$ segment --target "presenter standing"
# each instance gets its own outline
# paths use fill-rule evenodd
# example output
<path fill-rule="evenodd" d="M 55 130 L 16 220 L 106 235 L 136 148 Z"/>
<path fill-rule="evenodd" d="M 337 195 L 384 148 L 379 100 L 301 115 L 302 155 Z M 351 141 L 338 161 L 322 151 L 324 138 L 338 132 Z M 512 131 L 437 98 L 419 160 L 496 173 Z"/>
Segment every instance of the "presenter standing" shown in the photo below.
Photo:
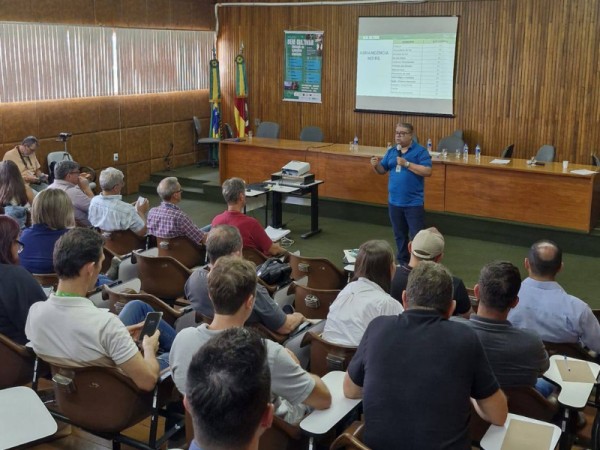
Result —
<path fill-rule="evenodd" d="M 409 237 L 414 237 L 418 231 L 425 228 L 424 219 L 424 177 L 431 177 L 432 169 L 431 157 L 425 148 L 412 140 L 413 136 L 413 126 L 409 123 L 397 123 L 395 133 L 396 147 L 389 148 L 382 159 L 373 156 L 370 161 L 376 172 L 381 175 L 389 172 L 388 191 L 389 214 L 397 247 L 397 260 L 399 264 L 408 263 L 409 259 L 408 247 Z"/>

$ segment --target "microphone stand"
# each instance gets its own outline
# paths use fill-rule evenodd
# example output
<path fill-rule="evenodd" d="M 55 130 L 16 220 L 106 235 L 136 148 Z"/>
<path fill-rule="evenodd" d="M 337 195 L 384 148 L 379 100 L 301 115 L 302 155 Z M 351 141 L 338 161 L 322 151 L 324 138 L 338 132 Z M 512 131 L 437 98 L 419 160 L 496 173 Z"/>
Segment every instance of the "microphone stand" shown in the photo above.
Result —
<path fill-rule="evenodd" d="M 166 166 L 166 171 L 172 171 L 171 164 L 172 155 L 174 147 L 174 145 L 172 141 L 170 144 L 170 148 L 168 152 L 163 159 L 167 167 Z"/>

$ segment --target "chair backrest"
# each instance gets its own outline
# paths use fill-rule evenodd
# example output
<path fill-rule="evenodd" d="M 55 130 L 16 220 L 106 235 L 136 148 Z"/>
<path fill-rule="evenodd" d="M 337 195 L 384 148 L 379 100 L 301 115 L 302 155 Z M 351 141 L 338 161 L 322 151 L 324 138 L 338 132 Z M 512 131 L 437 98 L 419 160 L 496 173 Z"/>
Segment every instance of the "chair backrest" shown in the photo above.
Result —
<path fill-rule="evenodd" d="M 538 151 L 537 152 L 535 156 L 536 161 L 547 162 L 553 162 L 555 158 L 555 147 L 551 145 L 542 145 Z"/>
<path fill-rule="evenodd" d="M 146 237 L 140 237 L 130 230 L 122 230 L 106 231 L 102 230 L 101 233 L 105 240 L 104 245 L 106 248 L 115 254 L 120 256 L 131 253 L 132 251 L 146 249 Z"/>
<path fill-rule="evenodd" d="M 178 261 L 172 257 L 146 256 L 138 252 L 134 252 L 131 259 L 133 263 L 138 265 L 139 276 L 141 283 L 141 290 L 145 292 L 153 295 L 163 300 L 168 304 L 172 306 L 176 299 L 184 296 L 184 287 L 187 280 L 192 272 Z"/>
<path fill-rule="evenodd" d="M 547 422 L 552 422 L 556 415 L 559 409 L 558 405 L 549 401 L 533 387 L 529 386 L 509 387 L 503 386 L 502 388 L 508 400 L 508 406 L 509 412 L 520 415 Z"/>
<path fill-rule="evenodd" d="M 107 285 L 102 285 L 102 295 L 103 299 L 108 300 L 109 311 L 118 315 L 127 303 L 134 300 L 140 300 L 152 307 L 156 311 L 163 312 L 163 320 L 173 326 L 174 326 L 177 319 L 182 316 L 181 312 L 173 308 L 163 301 L 153 295 L 145 293 L 136 293 L 129 290 L 118 292 L 112 289 Z"/>
<path fill-rule="evenodd" d="M 0 333 L 0 361 L 2 361 L 2 370 L 0 370 L 0 389 L 23 385 L 32 382 L 35 359 L 35 355 L 24 346 L 16 343 L 6 336 Z"/>
<path fill-rule="evenodd" d="M 321 128 L 316 126 L 307 126 L 302 129 L 299 137 L 301 141 L 322 142 L 323 140 L 323 132 Z"/>
<path fill-rule="evenodd" d="M 463 130 L 455 130 L 452 135 L 453 136 L 458 138 L 462 140 L 464 139 L 463 136 Z"/>
<path fill-rule="evenodd" d="M 280 126 L 278 123 L 272 122 L 261 122 L 256 132 L 257 137 L 268 138 L 279 139 Z"/>
<path fill-rule="evenodd" d="M 229 139 L 234 137 L 233 130 L 230 124 L 229 123 L 225 123 L 223 126 L 224 128 L 224 132 L 225 138 Z"/>
<path fill-rule="evenodd" d="M 544 341 L 544 345 L 549 355 L 549 356 L 556 355 L 562 355 L 592 362 L 596 362 L 592 355 L 591 355 L 578 343 L 555 343 Z"/>
<path fill-rule="evenodd" d="M 115 368 L 101 367 L 67 368 L 51 364 L 55 397 L 61 413 L 67 417 L 74 425 L 93 432 L 110 433 L 117 433 L 139 422 L 150 415 L 152 411 L 153 392 L 145 392 L 138 389 L 134 382 Z"/>
<path fill-rule="evenodd" d="M 57 163 L 64 160 L 72 160 L 72 159 L 71 155 L 67 152 L 63 151 L 53 151 L 55 152 L 50 152 L 47 157 L 47 162 L 49 170 L 52 163 Z"/>
<path fill-rule="evenodd" d="M 330 450 L 346 449 L 347 450 L 371 450 L 362 442 L 362 438 L 364 429 L 364 422 L 355 421 L 339 436 L 335 440 L 330 447 Z"/>
<path fill-rule="evenodd" d="M 180 236 L 178 237 L 166 239 L 162 238 L 156 238 L 158 250 L 158 256 L 169 256 L 175 259 L 188 268 L 192 268 L 206 263 L 206 248 L 204 244 L 196 243 L 184 236 Z"/>
<path fill-rule="evenodd" d="M 259 450 L 298 450 L 308 448 L 308 436 L 304 435 L 298 425 L 289 424 L 282 419 L 274 415 L 272 425 L 261 435 L 259 443 Z"/>
<path fill-rule="evenodd" d="M 591 155 L 592 165 L 595 166 L 600 166 L 600 159 L 596 154 L 592 154 L 594 155 Z"/>
<path fill-rule="evenodd" d="M 243 258 L 250 261 L 254 262 L 257 266 L 265 262 L 269 258 L 258 250 L 252 247 L 243 247 L 242 252 Z"/>
<path fill-rule="evenodd" d="M 329 372 L 334 371 L 345 371 L 356 351 L 357 347 L 346 346 L 332 343 L 325 340 L 319 335 L 311 331 L 305 334 L 301 344 L 302 347 L 310 343 L 310 372 L 322 377 Z"/>
<path fill-rule="evenodd" d="M 344 272 L 326 258 L 320 258 L 306 257 L 290 254 L 289 257 L 289 263 L 292 269 L 291 276 L 293 280 L 298 281 L 307 277 L 306 286 L 317 289 L 341 289 L 347 284 L 347 278 Z"/>
<path fill-rule="evenodd" d="M 201 138 L 201 134 L 202 128 L 201 123 L 198 117 L 197 116 L 193 116 L 194 131 L 195 133 L 196 141 Z"/>
<path fill-rule="evenodd" d="M 339 289 L 325 290 L 319 289 L 315 289 L 293 283 L 293 288 L 295 294 L 294 303 L 294 307 L 296 311 L 301 313 L 306 317 L 310 319 L 326 319 L 329 311 L 329 307 L 337 297 L 340 291 Z"/>
<path fill-rule="evenodd" d="M 38 282 L 42 287 L 50 287 L 54 288 L 55 291 L 58 285 L 58 275 L 55 273 L 50 273 L 48 274 L 32 274 L 32 275 Z"/>
<path fill-rule="evenodd" d="M 504 148 L 500 156 L 502 158 L 511 158 L 513 153 L 514 148 L 514 144 L 511 144 Z"/>
<path fill-rule="evenodd" d="M 437 151 L 441 151 L 445 148 L 450 154 L 457 149 L 462 150 L 465 144 L 462 138 L 457 137 L 453 135 L 442 138 L 437 145 Z"/>

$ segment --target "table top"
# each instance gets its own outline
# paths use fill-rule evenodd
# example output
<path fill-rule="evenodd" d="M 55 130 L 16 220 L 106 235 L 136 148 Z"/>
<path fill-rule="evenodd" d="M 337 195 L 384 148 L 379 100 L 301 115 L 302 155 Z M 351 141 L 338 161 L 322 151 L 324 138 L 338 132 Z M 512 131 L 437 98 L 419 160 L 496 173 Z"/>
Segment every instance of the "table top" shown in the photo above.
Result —
<path fill-rule="evenodd" d="M 52 417 L 43 403 L 37 395 L 32 389 L 25 387 L 16 387 L 0 390 L 0 449 L 9 448 L 28 443 L 45 437 L 54 434 L 57 430 L 57 426 L 56 422 Z"/>
<path fill-rule="evenodd" d="M 336 425 L 354 408 L 363 401 L 360 399 L 349 399 L 344 396 L 343 389 L 343 383 L 345 372 L 341 371 L 334 371 L 328 373 L 321 378 L 329 389 L 332 397 L 332 403 L 330 408 L 325 410 L 315 410 L 300 422 L 300 428 L 309 434 L 314 435 L 321 435 L 326 433 Z"/>
<path fill-rule="evenodd" d="M 544 373 L 543 377 L 553 382 L 561 387 L 558 400 L 562 405 L 576 409 L 583 409 L 585 406 L 594 386 L 594 383 L 574 382 L 563 381 L 557 365 L 557 361 L 577 361 L 586 362 L 589 366 L 592 372 L 593 376 L 597 379 L 600 369 L 600 365 L 592 362 L 584 361 L 560 355 L 554 355 L 550 357 L 550 368 Z"/>
<path fill-rule="evenodd" d="M 560 438 L 561 432 L 560 428 L 556 425 L 515 414 L 509 413 L 505 424 L 502 426 L 491 425 L 486 433 L 480 442 L 482 449 L 487 450 L 501 450 L 508 430 L 509 425 L 512 420 L 518 420 L 534 424 L 550 427 L 553 429 L 551 444 L 547 449 L 550 450 L 555 448 Z"/>

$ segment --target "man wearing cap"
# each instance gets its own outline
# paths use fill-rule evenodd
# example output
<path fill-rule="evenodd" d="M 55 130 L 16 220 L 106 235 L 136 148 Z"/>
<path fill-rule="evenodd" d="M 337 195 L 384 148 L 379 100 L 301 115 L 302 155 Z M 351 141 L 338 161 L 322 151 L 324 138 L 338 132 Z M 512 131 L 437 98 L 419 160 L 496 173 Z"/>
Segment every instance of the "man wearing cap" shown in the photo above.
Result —
<path fill-rule="evenodd" d="M 42 173 L 41 166 L 36 157 L 35 152 L 39 147 L 39 143 L 37 138 L 33 136 L 28 136 L 23 140 L 21 144 L 16 146 L 4 154 L 3 161 L 10 160 L 14 162 L 18 167 L 22 175 L 25 182 L 34 190 L 38 192 L 48 187 L 48 175 Z"/>
<path fill-rule="evenodd" d="M 397 301 L 402 302 L 402 293 L 406 288 L 410 272 L 422 261 L 432 261 L 438 263 L 442 260 L 445 244 L 444 236 L 434 227 L 430 227 L 417 233 L 412 242 L 408 243 L 408 249 L 410 253 L 410 260 L 408 264 L 404 263 L 398 266 L 392 281 L 391 294 Z M 455 315 L 462 315 L 468 317 L 471 312 L 471 303 L 464 282 L 458 277 L 452 276 L 454 299 L 456 303 Z"/>
<path fill-rule="evenodd" d="M 397 248 L 397 262 L 402 263 L 409 262 L 409 253 L 408 246 L 409 236 L 414 238 L 418 231 L 424 228 L 424 178 L 431 176 L 432 170 L 431 157 L 425 148 L 413 140 L 413 126 L 409 123 L 397 123 L 395 133 L 396 146 L 389 148 L 381 160 L 374 155 L 370 161 L 376 173 L 382 175 L 389 173 L 388 188 L 389 193 L 388 198 L 389 217 L 392 225 Z"/>

